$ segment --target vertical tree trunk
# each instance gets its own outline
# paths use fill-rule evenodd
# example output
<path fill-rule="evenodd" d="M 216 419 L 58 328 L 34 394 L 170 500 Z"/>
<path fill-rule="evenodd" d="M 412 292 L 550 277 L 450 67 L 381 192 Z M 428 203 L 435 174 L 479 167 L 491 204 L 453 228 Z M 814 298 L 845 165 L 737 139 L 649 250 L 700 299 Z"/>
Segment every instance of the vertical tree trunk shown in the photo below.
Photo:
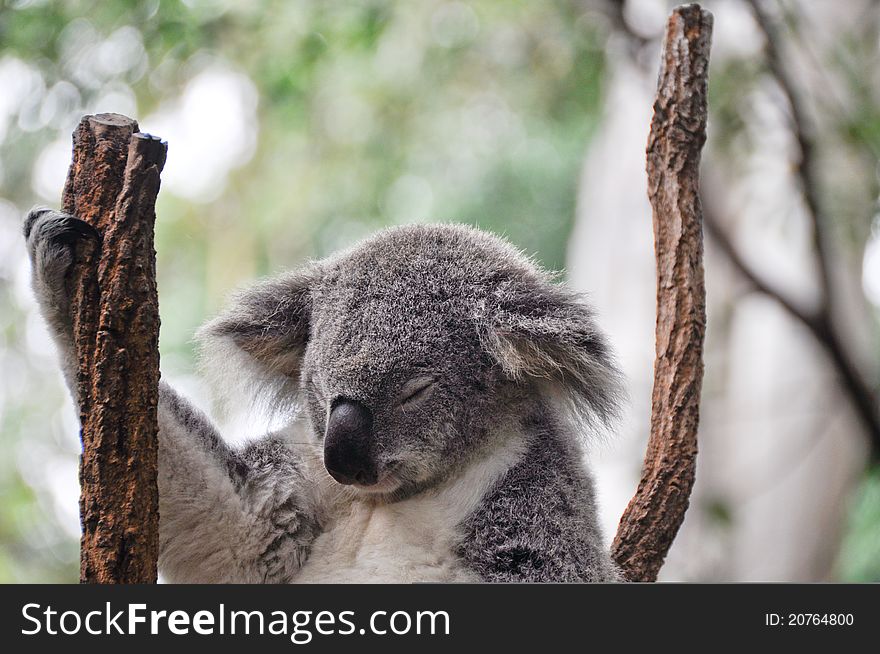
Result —
<path fill-rule="evenodd" d="M 637 491 L 623 515 L 611 551 L 627 578 L 633 581 L 654 581 L 686 512 L 695 476 L 699 406 L 703 369 L 702 353 L 705 328 L 705 294 L 702 258 L 702 210 L 699 198 L 699 167 L 701 150 L 706 138 L 708 65 L 713 16 L 696 5 L 677 7 L 669 17 L 647 151 L 648 194 L 652 205 L 657 269 L 656 351 L 650 436 L 641 480 Z"/>
<path fill-rule="evenodd" d="M 158 341 L 159 321 L 153 240 L 154 208 L 167 146 L 157 138 L 138 132 L 137 122 L 118 114 L 100 114 L 83 118 L 73 136 L 73 159 L 63 193 L 63 209 L 97 228 L 103 243 L 84 242 L 73 273 L 72 319 L 78 368 L 77 387 L 83 448 L 80 468 L 82 537 L 81 548 L 81 581 L 91 583 L 155 583 L 158 552 L 157 417 L 159 366 Z"/>

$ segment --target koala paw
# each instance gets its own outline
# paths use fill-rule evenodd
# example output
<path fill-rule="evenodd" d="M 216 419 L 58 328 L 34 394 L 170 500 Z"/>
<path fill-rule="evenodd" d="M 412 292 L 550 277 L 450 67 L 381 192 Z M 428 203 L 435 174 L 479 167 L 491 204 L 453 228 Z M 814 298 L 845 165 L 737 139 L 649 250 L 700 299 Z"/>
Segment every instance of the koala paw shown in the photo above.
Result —
<path fill-rule="evenodd" d="M 94 239 L 100 242 L 100 236 L 96 229 L 85 222 L 65 213 L 45 208 L 39 207 L 31 210 L 24 221 L 23 230 L 34 271 L 35 279 L 45 286 L 47 291 L 57 292 L 74 260 L 76 243 L 83 239 Z"/>

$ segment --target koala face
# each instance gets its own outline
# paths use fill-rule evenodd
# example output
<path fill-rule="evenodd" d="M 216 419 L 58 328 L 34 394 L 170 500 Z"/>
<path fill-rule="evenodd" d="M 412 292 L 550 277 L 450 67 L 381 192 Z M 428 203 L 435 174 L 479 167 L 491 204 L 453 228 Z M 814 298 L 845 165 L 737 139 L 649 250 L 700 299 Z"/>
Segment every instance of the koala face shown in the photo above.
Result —
<path fill-rule="evenodd" d="M 615 410 L 619 378 L 604 341 L 585 303 L 503 240 L 470 228 L 448 225 L 390 228 L 344 252 L 243 292 L 228 311 L 204 327 L 199 335 L 206 344 L 221 344 L 214 358 L 230 359 L 232 350 L 245 353 L 248 366 L 225 365 L 227 369 L 255 368 L 259 380 L 284 402 L 304 405 L 316 438 L 323 441 L 325 467 L 336 480 L 366 493 L 405 494 L 407 489 L 422 488 L 443 477 L 484 443 L 516 410 L 516 403 L 549 392 L 568 398 L 576 413 L 607 419 Z"/>
<path fill-rule="evenodd" d="M 497 373 L 495 362 L 483 346 L 476 314 L 492 290 L 485 269 L 479 271 L 473 248 L 456 231 L 394 231 L 382 239 L 371 241 L 328 262 L 311 291 L 311 335 L 304 354 L 303 381 L 309 415 L 316 433 L 324 433 L 325 465 L 332 476 L 342 483 L 351 483 L 369 492 L 389 492 L 402 486 L 421 485 L 442 475 L 468 453 L 483 432 L 504 381 Z"/>

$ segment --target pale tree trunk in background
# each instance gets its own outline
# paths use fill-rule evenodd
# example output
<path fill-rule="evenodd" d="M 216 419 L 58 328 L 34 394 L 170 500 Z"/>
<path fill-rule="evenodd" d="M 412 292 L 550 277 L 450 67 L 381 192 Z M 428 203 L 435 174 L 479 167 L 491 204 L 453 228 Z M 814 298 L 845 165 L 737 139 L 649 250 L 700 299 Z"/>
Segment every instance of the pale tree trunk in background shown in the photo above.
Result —
<path fill-rule="evenodd" d="M 685 522 L 659 578 L 669 580 L 817 580 L 831 578 L 849 495 L 864 466 L 867 454 L 860 422 L 840 392 L 825 355 L 805 329 L 769 299 L 750 290 L 708 239 L 706 257 L 708 325 L 697 481 Z M 604 328 L 610 333 L 628 379 L 631 399 L 619 437 L 595 455 L 605 530 L 611 533 L 638 477 L 647 431 L 653 351 L 654 278 L 649 205 L 640 190 L 647 184 L 640 149 L 647 132 L 656 74 L 631 64 L 623 42 L 612 42 L 605 119 L 587 154 L 581 184 L 577 222 L 570 245 L 568 266 L 573 284 L 589 292 Z M 721 212 L 742 217 L 731 225 L 739 245 L 762 263 L 762 271 L 797 296 L 809 301 L 814 283 L 808 228 L 791 175 L 790 140 L 778 102 L 762 92 L 743 100 L 755 108 L 754 151 L 748 154 L 745 175 L 736 176 L 719 167 L 719 158 L 712 153 L 712 106 L 710 110 L 710 137 L 703 163 L 704 193 Z M 732 3 L 711 7 L 716 14 L 713 65 L 750 47 L 759 58 L 761 41 L 746 10 Z M 850 343 L 867 360 L 864 306 L 847 299 L 844 308 Z M 844 298 L 858 297 L 851 289 L 860 282 L 854 272 L 841 265 L 839 273 Z"/>

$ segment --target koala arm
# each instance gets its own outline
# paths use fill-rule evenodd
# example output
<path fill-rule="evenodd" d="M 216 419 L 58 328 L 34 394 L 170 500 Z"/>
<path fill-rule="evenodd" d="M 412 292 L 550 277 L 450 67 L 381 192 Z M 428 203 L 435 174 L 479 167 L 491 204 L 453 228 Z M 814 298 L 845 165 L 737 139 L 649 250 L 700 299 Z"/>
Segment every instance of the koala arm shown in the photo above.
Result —
<path fill-rule="evenodd" d="M 171 582 L 257 582 L 290 581 L 307 553 L 316 532 L 317 504 L 305 475 L 307 454 L 295 454 L 285 434 L 273 434 L 239 451 L 229 448 L 206 417 L 164 382 L 160 384 L 158 412 L 159 422 L 160 572 Z M 71 292 L 69 274 L 79 238 L 99 238 L 94 228 L 70 215 L 46 209 L 35 209 L 28 214 L 23 227 L 32 266 L 32 287 L 58 349 L 64 375 L 75 401 L 77 368 L 70 311 Z"/>
<path fill-rule="evenodd" d="M 74 261 L 75 245 L 81 239 L 91 238 L 96 240 L 100 238 L 96 230 L 88 224 L 69 215 L 43 208 L 35 208 L 28 213 L 24 223 L 24 234 L 32 266 L 32 287 L 38 304 L 57 348 L 65 381 L 76 402 L 77 386 L 76 382 L 77 366 L 73 342 L 73 327 L 70 314 L 71 290 L 69 272 Z"/>
<path fill-rule="evenodd" d="M 306 455 L 296 455 L 287 433 L 273 434 L 240 450 L 229 448 L 206 417 L 163 382 L 160 386 L 159 423 L 160 572 L 171 582 L 230 583 L 290 582 L 307 556 L 312 542 L 318 532 L 318 503 L 308 476 Z"/>

